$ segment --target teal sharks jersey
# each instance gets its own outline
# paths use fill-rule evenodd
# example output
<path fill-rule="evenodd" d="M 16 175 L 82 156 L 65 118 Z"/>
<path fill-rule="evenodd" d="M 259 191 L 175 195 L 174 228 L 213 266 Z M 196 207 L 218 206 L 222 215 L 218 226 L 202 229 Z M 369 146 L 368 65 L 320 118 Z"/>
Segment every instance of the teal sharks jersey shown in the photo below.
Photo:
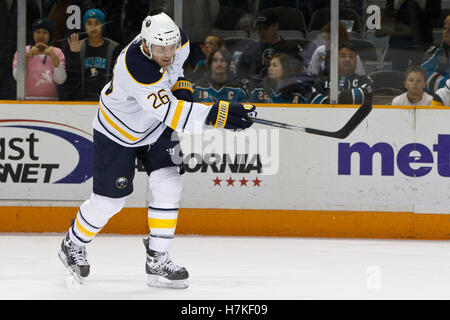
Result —
<path fill-rule="evenodd" d="M 213 103 L 222 100 L 233 102 L 246 102 L 248 97 L 245 91 L 241 88 L 229 83 L 225 83 L 221 88 L 217 89 L 209 82 L 200 82 L 194 86 L 194 92 L 193 94 L 195 102 L 211 102 Z"/>
<path fill-rule="evenodd" d="M 255 88 L 250 95 L 249 102 L 258 103 L 292 103 L 296 104 L 297 103 L 301 104 L 304 103 L 308 103 L 308 99 L 301 94 L 300 93 L 296 93 L 284 94 L 280 92 L 276 92 L 275 90 L 271 90 L 269 94 L 265 92 L 263 88 Z"/>

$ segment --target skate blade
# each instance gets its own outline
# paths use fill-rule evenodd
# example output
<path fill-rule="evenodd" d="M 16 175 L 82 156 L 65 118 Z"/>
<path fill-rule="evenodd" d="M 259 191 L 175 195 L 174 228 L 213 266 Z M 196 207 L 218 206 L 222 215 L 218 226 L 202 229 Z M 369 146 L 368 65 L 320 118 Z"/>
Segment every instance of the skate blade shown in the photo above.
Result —
<path fill-rule="evenodd" d="M 83 278 L 74 271 L 69 265 L 67 261 L 67 258 L 62 250 L 61 249 L 58 253 L 58 256 L 64 265 L 66 269 L 69 273 L 71 277 L 72 277 L 74 281 L 81 285 L 83 284 Z"/>
<path fill-rule="evenodd" d="M 188 279 L 178 280 L 169 280 L 161 276 L 155 275 L 148 275 L 147 280 L 147 285 L 150 287 L 168 288 L 179 289 L 184 289 L 189 287 Z"/>

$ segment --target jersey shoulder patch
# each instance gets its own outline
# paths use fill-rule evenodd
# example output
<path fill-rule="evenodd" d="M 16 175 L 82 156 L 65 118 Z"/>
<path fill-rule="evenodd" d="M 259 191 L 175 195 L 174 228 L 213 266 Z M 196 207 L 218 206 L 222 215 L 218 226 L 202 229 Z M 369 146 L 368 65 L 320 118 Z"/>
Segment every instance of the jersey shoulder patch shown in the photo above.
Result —
<path fill-rule="evenodd" d="M 140 84 L 146 85 L 150 85 L 155 83 L 161 80 L 165 71 L 161 72 L 162 68 L 158 64 L 152 60 L 148 59 L 142 52 L 140 48 L 141 41 L 137 42 L 133 42 L 128 48 L 125 54 L 125 62 L 126 68 L 128 72 L 133 79 Z"/>

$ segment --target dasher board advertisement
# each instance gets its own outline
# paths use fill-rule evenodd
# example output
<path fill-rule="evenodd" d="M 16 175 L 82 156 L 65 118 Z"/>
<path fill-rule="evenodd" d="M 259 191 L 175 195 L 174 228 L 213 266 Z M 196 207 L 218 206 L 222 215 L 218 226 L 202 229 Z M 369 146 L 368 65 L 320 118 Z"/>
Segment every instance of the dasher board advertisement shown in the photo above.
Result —
<path fill-rule="evenodd" d="M 374 110 L 348 138 L 342 140 L 256 125 L 243 132 L 233 132 L 215 129 L 201 135 L 191 136 L 180 134 L 183 155 L 181 159 L 185 166 L 183 193 L 180 208 L 213 208 L 295 210 L 404 211 L 422 213 L 450 213 L 449 179 L 450 175 L 450 130 L 448 126 L 450 110 L 442 108 L 399 108 L 374 106 Z M 96 104 L 27 104 L 1 103 L 0 108 L 0 200 L 43 200 L 50 204 L 55 200 L 61 205 L 66 201 L 83 201 L 90 196 L 92 189 L 92 163 L 93 159 L 92 124 L 97 108 Z M 258 117 L 333 131 L 341 127 L 355 111 L 356 106 L 316 106 L 310 105 L 286 106 L 267 105 L 258 107 Z M 137 162 L 134 190 L 126 206 L 146 206 L 151 198 L 145 171 Z"/>

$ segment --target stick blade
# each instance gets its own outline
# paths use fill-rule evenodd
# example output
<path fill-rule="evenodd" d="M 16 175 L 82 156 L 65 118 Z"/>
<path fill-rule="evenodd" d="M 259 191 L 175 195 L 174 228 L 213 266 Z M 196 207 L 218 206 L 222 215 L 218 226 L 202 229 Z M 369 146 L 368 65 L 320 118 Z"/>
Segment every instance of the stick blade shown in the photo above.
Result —
<path fill-rule="evenodd" d="M 364 102 L 346 124 L 339 130 L 334 132 L 326 131 L 310 128 L 305 128 L 305 131 L 308 133 L 325 136 L 332 137 L 340 139 L 344 139 L 348 137 L 359 125 L 368 115 L 372 109 L 372 102 Z"/>

